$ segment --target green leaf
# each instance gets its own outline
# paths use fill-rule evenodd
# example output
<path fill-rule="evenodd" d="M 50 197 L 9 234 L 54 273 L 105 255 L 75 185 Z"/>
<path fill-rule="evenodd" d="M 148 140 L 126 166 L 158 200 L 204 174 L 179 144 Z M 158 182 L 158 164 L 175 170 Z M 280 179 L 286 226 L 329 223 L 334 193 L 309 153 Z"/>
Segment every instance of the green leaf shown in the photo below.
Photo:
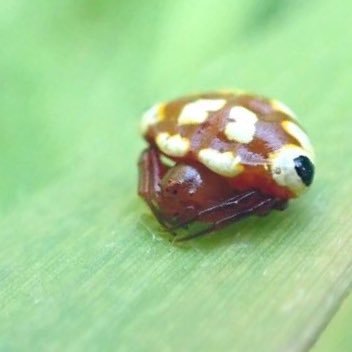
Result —
<path fill-rule="evenodd" d="M 351 249 L 352 206 L 350 198 L 352 190 L 350 94 L 352 86 L 352 51 L 350 47 L 352 2 L 316 1 L 238 1 L 152 0 L 147 2 L 88 1 L 3 0 L 0 10 L 0 27 L 2 35 L 0 110 L 1 117 L 0 148 L 2 164 L 0 179 L 2 218 L 0 222 L 1 245 L 0 252 L 0 349 L 8 351 L 29 350 L 62 351 L 71 350 L 171 351 L 175 350 L 306 351 L 313 344 L 336 311 L 351 285 L 352 272 Z M 288 210 L 262 218 L 251 218 L 206 238 L 178 247 L 169 244 L 156 221 L 136 194 L 136 160 L 144 145 L 138 133 L 138 123 L 142 111 L 154 102 L 195 91 L 234 87 L 242 88 L 282 99 L 295 109 L 312 138 L 318 156 L 317 177 L 311 191 L 301 199 L 292 202 Z"/>
<path fill-rule="evenodd" d="M 352 312 L 352 300 L 350 296 L 347 301 L 343 304 L 341 308 L 331 321 L 327 328 L 323 333 L 321 337 L 317 343 L 312 350 L 312 352 L 347 351 L 351 350 L 352 346 L 352 337 L 350 333 L 351 320 Z"/>

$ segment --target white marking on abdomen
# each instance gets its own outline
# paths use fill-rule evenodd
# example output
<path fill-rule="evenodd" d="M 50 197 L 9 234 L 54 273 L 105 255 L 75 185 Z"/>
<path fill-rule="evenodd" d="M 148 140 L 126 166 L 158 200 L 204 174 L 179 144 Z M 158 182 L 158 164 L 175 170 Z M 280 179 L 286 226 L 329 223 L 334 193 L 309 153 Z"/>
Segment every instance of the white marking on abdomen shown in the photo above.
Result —
<path fill-rule="evenodd" d="M 286 120 L 282 122 L 282 126 L 284 130 L 298 141 L 305 151 L 309 153 L 311 158 L 314 158 L 314 150 L 312 145 L 306 133 L 295 123 L 291 121 L 287 120 Z"/>
<path fill-rule="evenodd" d="M 156 139 L 156 143 L 160 150 L 166 154 L 170 156 L 179 157 L 186 155 L 190 148 L 190 141 L 186 138 L 185 138 L 178 134 L 172 135 L 166 132 L 162 132 L 157 135 Z"/>
<path fill-rule="evenodd" d="M 224 107 L 226 103 L 226 99 L 200 99 L 194 102 L 186 104 L 183 108 L 178 118 L 178 125 L 196 124 L 200 124 L 206 121 L 208 117 L 208 113 L 211 112 L 217 111 Z"/>
<path fill-rule="evenodd" d="M 214 149 L 210 148 L 206 148 L 199 151 L 198 156 L 199 161 L 211 170 L 218 174 L 223 175 L 221 176 L 231 177 L 235 176 L 243 171 L 243 166 L 240 164 L 241 160 L 239 156 L 234 156 L 233 152 L 220 152 Z"/>
<path fill-rule="evenodd" d="M 161 121 L 163 119 L 162 110 L 164 108 L 164 104 L 160 103 L 158 103 L 153 106 L 144 113 L 142 117 L 141 124 L 141 130 L 143 134 L 146 134 L 150 126 L 154 125 Z"/>
<path fill-rule="evenodd" d="M 228 122 L 225 128 L 225 134 L 229 141 L 235 141 L 241 143 L 250 143 L 253 139 L 255 135 L 256 127 L 256 123 L 258 120 L 257 115 L 253 112 L 241 106 L 236 106 L 231 109 L 229 117 L 230 122 Z"/>

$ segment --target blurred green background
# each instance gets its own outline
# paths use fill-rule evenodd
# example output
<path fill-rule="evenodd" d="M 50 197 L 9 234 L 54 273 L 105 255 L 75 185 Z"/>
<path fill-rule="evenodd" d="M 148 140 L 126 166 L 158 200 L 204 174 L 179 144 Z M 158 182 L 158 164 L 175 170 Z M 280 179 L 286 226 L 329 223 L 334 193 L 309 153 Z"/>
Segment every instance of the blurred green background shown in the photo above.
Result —
<path fill-rule="evenodd" d="M 0 56 L 0 237 L 0 351 L 31 350 L 61 351 L 66 350 L 216 350 L 306 351 L 319 339 L 314 351 L 351 351 L 352 343 L 348 327 L 352 324 L 352 300 L 347 300 L 332 321 L 352 283 L 351 243 L 352 145 L 351 139 L 352 31 L 349 21 L 352 15 L 352 3 L 348 1 L 318 0 L 161 1 L 63 0 L 2 0 L 0 8 L 1 51 Z M 282 99 L 297 112 L 316 146 L 318 158 L 317 181 L 311 192 L 284 214 L 276 214 L 266 219 L 253 219 L 184 248 L 175 248 L 160 236 L 161 230 L 136 195 L 136 161 L 143 144 L 138 132 L 138 121 L 143 110 L 155 102 L 191 92 L 237 87 Z"/>

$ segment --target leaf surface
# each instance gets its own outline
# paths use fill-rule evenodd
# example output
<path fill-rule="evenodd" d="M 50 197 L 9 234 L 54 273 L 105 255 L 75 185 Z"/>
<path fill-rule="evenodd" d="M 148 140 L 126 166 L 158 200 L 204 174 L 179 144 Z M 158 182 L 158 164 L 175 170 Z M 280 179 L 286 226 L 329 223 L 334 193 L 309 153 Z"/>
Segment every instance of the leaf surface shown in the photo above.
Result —
<path fill-rule="evenodd" d="M 307 351 L 328 323 L 347 293 L 352 281 L 352 221 L 351 104 L 352 72 L 351 27 L 347 23 L 352 13 L 352 3 L 328 1 L 198 1 L 193 0 L 136 2 L 90 1 L 4 1 L 0 13 L 4 52 L 0 55 L 0 69 L 3 87 L 0 94 L 1 128 L 0 150 L 3 165 L 0 176 L 3 214 L 0 224 L 1 247 L 0 252 L 0 349 L 7 350 L 93 351 L 97 350 L 146 351 L 202 350 L 269 351 Z M 144 145 L 137 131 L 141 112 L 154 102 L 191 92 L 233 87 L 242 88 L 282 99 L 294 108 L 312 138 L 318 159 L 316 180 L 310 192 L 290 205 L 287 211 L 262 218 L 252 218 L 232 226 L 210 237 L 179 247 L 170 244 L 142 201 L 136 195 L 136 160 Z"/>

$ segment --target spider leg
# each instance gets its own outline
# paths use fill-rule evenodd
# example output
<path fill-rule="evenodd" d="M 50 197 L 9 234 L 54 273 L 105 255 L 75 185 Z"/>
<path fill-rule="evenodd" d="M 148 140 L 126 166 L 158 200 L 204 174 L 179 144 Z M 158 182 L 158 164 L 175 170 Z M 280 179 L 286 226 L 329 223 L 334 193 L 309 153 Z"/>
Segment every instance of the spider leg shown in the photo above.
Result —
<path fill-rule="evenodd" d="M 160 192 L 160 185 L 161 179 L 164 175 L 168 169 L 161 161 L 158 153 L 155 148 L 150 147 L 144 150 L 141 155 L 138 163 L 139 171 L 138 189 L 138 193 L 145 201 L 152 211 L 155 216 L 161 224 L 168 228 L 171 226 L 165 222 L 160 215 L 155 203 L 158 199 Z"/>
<path fill-rule="evenodd" d="M 141 155 L 139 159 L 138 165 L 139 169 L 139 179 L 138 192 L 141 197 L 151 196 L 153 192 L 157 192 L 160 191 L 160 183 L 161 179 L 166 172 L 168 168 L 161 162 L 158 152 L 155 148 L 150 147 L 144 150 Z"/>
<path fill-rule="evenodd" d="M 238 211 L 234 208 L 234 212 L 230 215 L 219 219 L 204 229 L 202 229 L 184 237 L 179 238 L 175 238 L 174 242 L 182 242 L 190 240 L 202 236 L 219 229 L 232 222 L 237 221 L 246 217 L 252 214 L 262 215 L 268 212 L 274 208 L 279 209 L 283 209 L 287 202 L 287 201 L 275 198 L 267 197 L 255 204 L 243 209 Z"/>
<path fill-rule="evenodd" d="M 211 215 L 211 214 L 221 210 L 224 209 L 231 207 L 238 204 L 242 201 L 251 197 L 257 194 L 257 191 L 250 191 L 245 193 L 237 194 L 235 196 L 222 202 L 210 207 L 203 210 L 191 218 L 184 222 L 176 224 L 172 229 L 172 230 L 176 230 L 179 228 L 187 226 L 191 224 L 201 218 L 207 215 Z"/>

